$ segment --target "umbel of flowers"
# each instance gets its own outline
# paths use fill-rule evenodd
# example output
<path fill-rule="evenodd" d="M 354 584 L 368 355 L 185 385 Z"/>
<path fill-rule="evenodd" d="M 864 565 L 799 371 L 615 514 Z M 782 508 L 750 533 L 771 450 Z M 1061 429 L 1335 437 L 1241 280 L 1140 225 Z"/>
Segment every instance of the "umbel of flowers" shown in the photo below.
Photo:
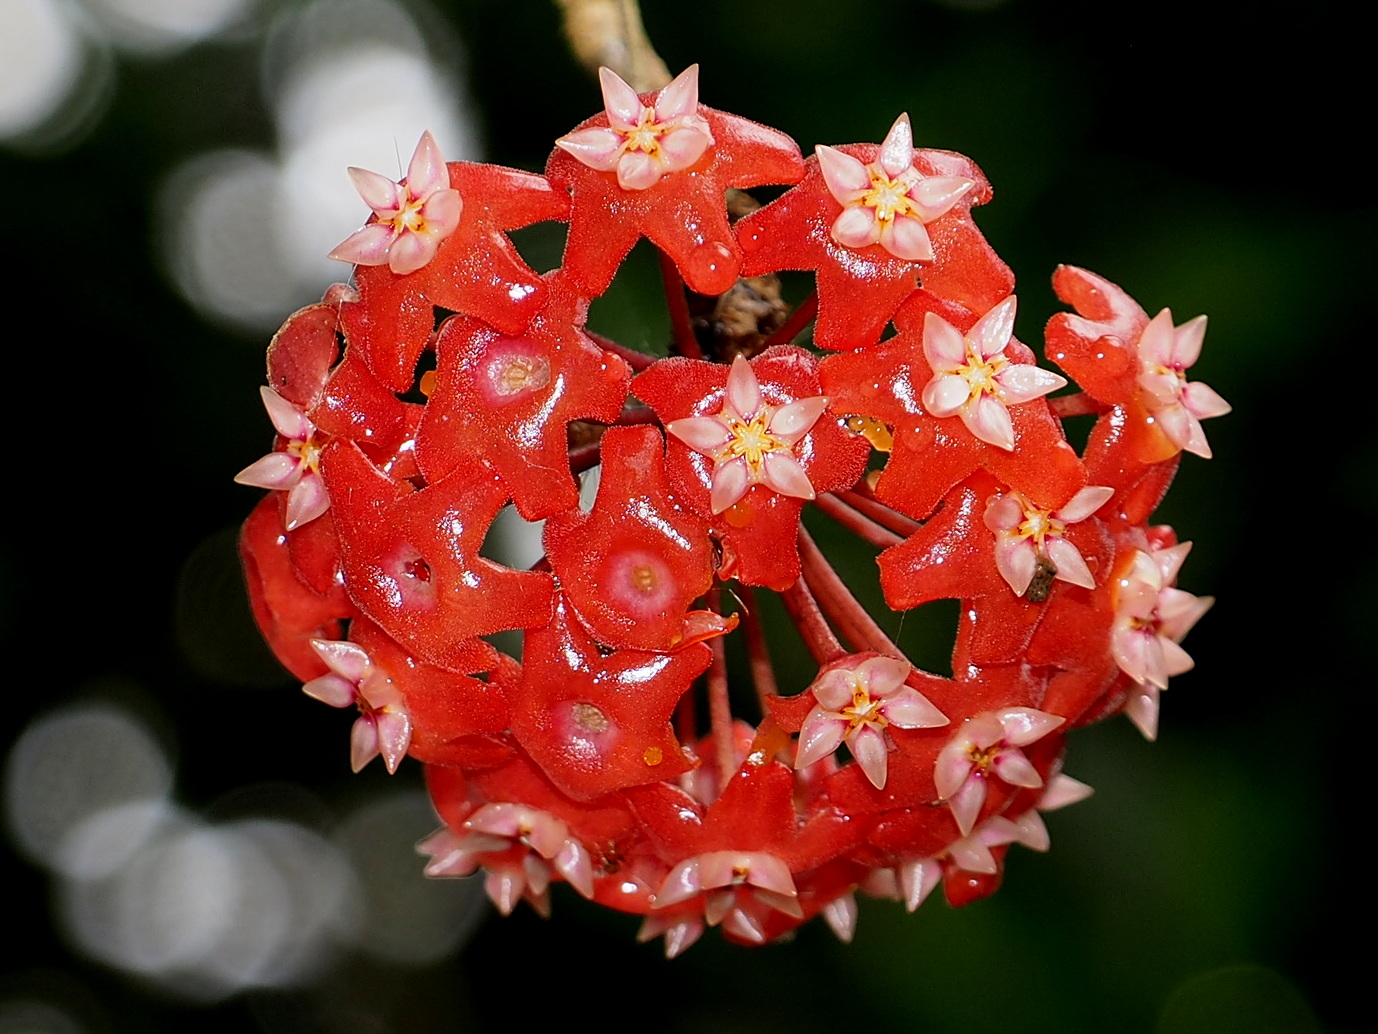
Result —
<path fill-rule="evenodd" d="M 1214 391 L 1185 377 L 1202 347 L 1203 317 L 1177 327 L 1166 309 L 1151 319 L 1121 288 L 1081 268 L 1058 268 L 1054 289 L 1071 308 L 1047 323 L 1045 354 L 1067 377 L 1043 368 L 1014 332 L 1014 280 L 972 219 L 992 190 L 969 158 L 915 146 L 904 114 L 881 143 L 818 147 L 808 158 L 784 133 L 699 104 L 696 66 L 657 93 L 640 95 L 605 69 L 603 110 L 557 141 L 544 175 L 444 160 L 427 133 L 401 182 L 350 170 L 373 217 L 332 254 L 355 265 L 354 281 L 290 317 L 269 346 L 266 403 L 278 444 L 239 479 L 270 490 L 244 526 L 242 550 L 254 611 L 272 649 L 315 698 L 359 711 L 351 733 L 354 769 L 378 755 L 391 772 L 409 755 L 424 765 L 442 828 L 421 844 L 434 877 L 480 873 L 504 913 L 524 899 L 544 914 L 553 884 L 644 919 L 640 933 L 678 954 L 712 925 L 733 941 L 762 944 L 820 914 L 844 940 L 853 936 L 857 893 L 895 898 L 914 910 L 940 882 L 953 905 L 994 891 L 1011 844 L 1048 848 L 1042 814 L 1091 792 L 1061 771 L 1068 731 L 1121 711 L 1152 739 L 1162 691 L 1193 663 L 1178 643 L 1212 602 L 1174 587 L 1190 546 L 1150 520 L 1185 451 L 1210 456 L 1200 421 L 1229 411 Z M 800 520 L 810 506 L 876 553 L 885 603 L 897 613 L 940 599 L 961 600 L 950 678 L 916 668 L 856 598 Z M 665 358 L 637 352 L 585 328 L 586 312 L 640 237 L 660 250 L 674 335 Z M 506 507 L 543 526 L 544 558 L 527 570 L 508 569 L 481 554 L 491 522 Z M 541 276 L 527 266 L 506 233 L 543 220 L 568 224 L 562 267 Z M 724 640 L 741 637 L 757 705 L 748 711 L 729 692 Z M 818 672 L 808 685 L 776 681 L 769 651 L 807 652 Z M 778 296 L 778 270 L 812 272 L 817 290 L 791 313 Z M 768 643 L 759 608 L 776 593 L 798 636 Z M 1062 421 L 1093 413 L 1096 422 L 1080 455 L 1068 444 Z M 600 467 L 596 500 L 581 509 L 578 475 Z M 520 660 L 492 646 L 493 633 L 522 632 Z M 740 191 L 765 184 L 789 188 L 762 208 Z"/>

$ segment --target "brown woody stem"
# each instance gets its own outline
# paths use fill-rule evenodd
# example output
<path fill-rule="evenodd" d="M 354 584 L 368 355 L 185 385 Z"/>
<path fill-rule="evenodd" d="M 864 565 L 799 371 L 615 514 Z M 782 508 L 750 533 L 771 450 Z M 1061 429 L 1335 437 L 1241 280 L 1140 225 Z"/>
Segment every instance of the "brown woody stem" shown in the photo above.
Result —
<path fill-rule="evenodd" d="M 601 65 L 610 68 L 640 93 L 659 89 L 670 81 L 671 75 L 647 38 L 636 0 L 555 0 L 563 11 L 565 32 L 575 55 L 588 70 L 595 73 Z"/>

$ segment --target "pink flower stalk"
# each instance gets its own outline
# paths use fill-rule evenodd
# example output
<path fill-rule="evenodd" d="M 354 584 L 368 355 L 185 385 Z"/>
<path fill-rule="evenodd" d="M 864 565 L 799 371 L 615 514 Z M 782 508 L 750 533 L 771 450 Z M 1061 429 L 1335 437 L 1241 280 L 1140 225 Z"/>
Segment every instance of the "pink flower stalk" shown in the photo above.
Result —
<path fill-rule="evenodd" d="M 1016 297 L 1010 296 L 979 319 L 965 335 L 934 312 L 925 314 L 923 351 L 935 374 L 922 391 L 923 406 L 936 418 L 958 415 L 976 438 L 1010 452 L 1014 450 L 1014 429 L 1007 407 L 1036 399 L 1066 385 L 1065 378 L 1028 363 L 1012 363 L 1003 353 L 1013 336 Z"/>
<path fill-rule="evenodd" d="M 1109 500 L 1115 492 L 1111 487 L 1089 486 L 1082 489 L 1062 507 L 1054 511 L 1041 508 L 1013 490 L 990 498 L 984 516 L 985 525 L 995 534 L 995 558 L 998 571 L 1018 597 L 1026 595 L 1040 567 L 1051 568 L 1053 578 L 1088 589 L 1095 588 L 1094 577 L 1077 547 L 1064 537 L 1068 526 L 1088 518 Z"/>
<path fill-rule="evenodd" d="M 348 237 L 330 252 L 330 258 L 367 266 L 387 265 L 397 275 L 409 274 L 426 266 L 435 255 L 438 245 L 458 228 L 463 207 L 460 192 L 451 188 L 448 169 L 432 135 L 428 130 L 421 138 L 409 164 L 407 178 L 398 184 L 377 173 L 355 167 L 348 168 L 348 173 L 357 191 L 374 212 L 375 219 Z"/>
<path fill-rule="evenodd" d="M 1065 722 L 1065 718 L 1026 707 L 1013 707 L 982 713 L 967 719 L 940 753 L 935 766 L 935 784 L 940 797 L 947 803 L 963 836 L 970 833 L 985 801 L 987 790 L 986 779 L 993 775 L 1014 786 L 1034 788 L 1043 786 L 1043 780 L 1020 748 L 1038 740 Z"/>
<path fill-rule="evenodd" d="M 381 755 L 389 773 L 395 773 L 410 744 L 413 725 L 401 693 L 387 674 L 373 665 L 366 651 L 352 642 L 313 639 L 310 646 L 331 671 L 303 685 L 303 692 L 336 708 L 358 707 L 360 714 L 351 731 L 351 767 L 357 774 L 373 757 Z"/>
<path fill-rule="evenodd" d="M 797 400 L 776 407 L 763 400 L 757 376 L 746 359 L 739 355 L 734 360 L 726 382 L 726 392 L 722 410 L 713 416 L 684 418 L 668 422 L 664 428 L 695 451 L 710 457 L 715 462 L 710 497 L 711 512 L 719 514 L 738 501 L 756 483 L 781 495 L 810 500 L 816 495 L 808 475 L 794 453 L 794 446 L 807 435 L 829 405 L 827 397 L 819 396 Z"/>
<path fill-rule="evenodd" d="M 818 144 L 816 151 L 819 167 L 831 195 L 844 207 L 831 227 L 831 238 L 843 246 L 858 249 L 878 244 L 897 258 L 909 261 L 931 262 L 935 257 L 926 225 L 947 213 L 976 183 L 969 178 L 948 176 L 924 176 L 915 166 L 911 124 L 906 112 L 895 121 L 881 146 L 877 161 L 867 164 L 833 147 Z"/>
<path fill-rule="evenodd" d="M 776 856 L 759 852 L 716 851 L 697 855 L 676 865 L 665 878 L 655 898 L 654 907 L 660 909 L 678 905 L 703 893 L 703 917 L 709 926 L 723 925 L 725 930 L 752 943 L 764 943 L 767 938 L 762 920 L 764 910 L 774 910 L 794 918 L 804 918 L 789 865 Z"/>
<path fill-rule="evenodd" d="M 882 790 L 887 780 L 887 760 L 891 742 L 885 730 L 888 725 L 906 729 L 938 727 L 949 723 L 947 717 L 920 693 L 904 684 L 913 666 L 894 658 L 874 655 L 858 661 L 858 654 L 825 671 L 809 688 L 818 702 L 803 721 L 795 766 L 800 770 L 833 753 L 844 741 L 869 781 Z"/>
<path fill-rule="evenodd" d="M 1192 546 L 1189 542 L 1150 552 L 1136 551 L 1129 567 L 1114 587 L 1115 613 L 1111 638 L 1112 653 L 1121 670 L 1137 683 L 1124 710 L 1148 740 L 1156 738 L 1160 691 L 1167 689 L 1169 677 L 1189 671 L 1195 663 L 1178 643 L 1214 603 L 1213 597 L 1199 597 L 1173 587 L 1178 572 Z"/>
<path fill-rule="evenodd" d="M 665 174 L 691 168 L 714 142 L 708 121 L 698 113 L 698 66 L 693 64 L 660 91 L 653 106 L 644 105 L 634 89 L 608 68 L 600 68 L 599 75 L 609 126 L 577 130 L 557 140 L 556 145 L 585 165 L 599 171 L 616 171 L 619 185 L 625 190 L 643 190 L 656 185 Z"/>
<path fill-rule="evenodd" d="M 285 529 L 291 531 L 317 518 L 329 508 L 329 498 L 318 471 L 321 445 L 316 438 L 317 429 L 301 409 L 280 396 L 271 388 L 264 386 L 259 389 L 265 406 L 275 428 L 286 441 L 284 448 L 267 454 L 237 474 L 234 479 L 237 483 L 272 490 L 288 491 Z"/>
<path fill-rule="evenodd" d="M 1212 454 L 1201 425 L 1200 420 L 1228 414 L 1232 407 L 1215 391 L 1203 383 L 1186 381 L 1185 372 L 1198 360 L 1206 328 L 1206 316 L 1199 316 L 1174 329 L 1170 310 L 1165 308 L 1149 322 L 1139 340 L 1138 351 L 1140 366 L 1138 381 L 1148 407 L 1159 427 L 1178 448 L 1208 459 Z"/>

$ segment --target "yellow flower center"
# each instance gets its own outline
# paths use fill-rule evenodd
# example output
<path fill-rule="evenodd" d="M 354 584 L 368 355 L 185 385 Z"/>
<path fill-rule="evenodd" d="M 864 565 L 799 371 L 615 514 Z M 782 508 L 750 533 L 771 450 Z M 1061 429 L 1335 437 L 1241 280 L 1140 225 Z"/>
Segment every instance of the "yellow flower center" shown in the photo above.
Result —
<path fill-rule="evenodd" d="M 288 443 L 286 452 L 297 457 L 313 472 L 318 472 L 320 457 L 322 446 L 316 442 L 314 434 L 303 441 L 292 441 Z"/>
<path fill-rule="evenodd" d="M 425 232 L 426 222 L 420 211 L 424 204 L 424 199 L 416 197 L 407 190 L 407 200 L 396 214 L 389 220 L 380 220 L 391 226 L 396 234 L 408 231 L 419 233 Z"/>
<path fill-rule="evenodd" d="M 725 446 L 724 459 L 740 457 L 745 459 L 754 476 L 760 473 L 765 454 L 777 451 L 787 451 L 791 447 L 769 432 L 768 425 L 771 412 L 768 406 L 752 420 L 746 421 L 739 418 L 728 420 L 728 428 L 733 438 Z"/>
<path fill-rule="evenodd" d="M 1010 362 L 1001 354 L 997 354 L 987 359 L 983 359 L 968 346 L 967 353 L 968 363 L 956 369 L 955 373 L 966 380 L 972 394 L 977 396 L 984 394 L 999 395 L 999 386 L 995 379 Z"/>
<path fill-rule="evenodd" d="M 865 688 L 858 682 L 854 684 L 852 702 L 839 713 L 849 720 L 849 734 L 863 725 L 872 724 L 884 728 L 889 722 L 881 712 L 883 700 L 871 697 Z"/>
<path fill-rule="evenodd" d="M 1041 554 L 1043 550 L 1045 539 L 1050 536 L 1062 536 L 1065 531 L 1065 523 L 1053 517 L 1050 511 L 1024 504 L 1024 519 L 1017 528 L 1017 535 L 1021 538 L 1033 538 Z"/>
<path fill-rule="evenodd" d="M 907 216 L 919 217 L 917 206 L 908 194 L 911 185 L 902 178 L 892 180 L 879 166 L 871 165 L 868 170 L 872 187 L 859 200 L 860 204 L 875 210 L 875 216 L 879 222 L 889 222 L 898 217 Z"/>
<path fill-rule="evenodd" d="M 659 141 L 669 128 L 667 124 L 655 122 L 655 109 L 644 107 L 637 127 L 623 135 L 625 140 L 621 146 L 622 153 L 641 151 L 651 155 L 657 154 L 660 149 Z"/>

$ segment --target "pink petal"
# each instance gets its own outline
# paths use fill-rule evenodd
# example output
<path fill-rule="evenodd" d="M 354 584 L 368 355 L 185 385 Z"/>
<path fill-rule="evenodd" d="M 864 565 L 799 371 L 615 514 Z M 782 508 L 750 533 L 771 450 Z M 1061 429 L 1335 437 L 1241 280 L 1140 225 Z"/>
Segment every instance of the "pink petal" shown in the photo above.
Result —
<path fill-rule="evenodd" d="M 1138 354 L 1141 363 L 1172 368 L 1173 362 L 1174 330 L 1170 311 L 1164 308 L 1147 325 L 1138 342 Z"/>
<path fill-rule="evenodd" d="M 992 766 L 996 774 L 1006 783 L 1017 786 L 1035 788 L 1043 785 L 1043 780 L 1027 757 L 1019 750 L 1009 749 L 1000 751 L 992 761 Z"/>
<path fill-rule="evenodd" d="M 832 225 L 830 234 L 836 242 L 846 247 L 860 249 L 874 244 L 880 239 L 881 229 L 875 215 L 875 210 L 865 206 L 856 205 L 844 208 Z"/>
<path fill-rule="evenodd" d="M 964 871 L 993 875 L 999 871 L 998 863 L 989 849 L 979 838 L 965 836 L 961 840 L 954 842 L 948 849 L 948 853 L 956 867 Z"/>
<path fill-rule="evenodd" d="M 297 482 L 301 475 L 304 465 L 300 459 L 285 452 L 273 452 L 264 456 L 234 476 L 234 482 L 245 485 L 270 490 L 280 490 L 289 488 Z"/>
<path fill-rule="evenodd" d="M 723 929 L 734 936 L 753 944 L 763 944 L 766 940 L 766 935 L 764 929 L 756 918 L 739 908 L 731 908 L 724 916 Z M 709 925 L 714 925 L 711 919 Z"/>
<path fill-rule="evenodd" d="M 812 501 L 817 495 L 806 472 L 794 456 L 784 451 L 772 451 L 764 454 L 763 461 L 762 483 L 779 494 Z"/>
<path fill-rule="evenodd" d="M 1192 542 L 1182 542 L 1168 548 L 1154 551 L 1151 557 L 1147 558 L 1156 568 L 1160 578 L 1159 585 L 1170 586 L 1176 579 L 1184 562 L 1191 552 Z M 1136 557 L 1136 565 L 1140 559 Z M 1140 552 L 1140 557 L 1145 556 Z"/>
<path fill-rule="evenodd" d="M 930 312 L 925 314 L 923 345 L 924 354 L 933 370 L 938 373 L 950 373 L 966 365 L 967 357 L 966 343 L 960 331 L 938 315 Z"/>
<path fill-rule="evenodd" d="M 753 853 L 748 855 L 749 861 L 746 882 L 756 887 L 790 898 L 797 897 L 797 890 L 788 865 L 776 856 L 763 853 Z"/>
<path fill-rule="evenodd" d="M 1017 830 L 1015 839 L 1025 846 L 1037 851 L 1046 852 L 1050 847 L 1050 837 L 1046 826 L 1036 810 L 1031 809 L 1020 816 L 1015 822 Z"/>
<path fill-rule="evenodd" d="M 635 90 L 611 70 L 605 67 L 600 67 L 599 72 L 600 83 L 606 112 L 613 128 L 626 131 L 635 128 L 639 123 L 644 107 Z"/>
<path fill-rule="evenodd" d="M 1092 795 L 1094 789 L 1087 784 L 1063 774 L 1059 774 L 1050 779 L 1047 787 L 1037 804 L 1038 811 L 1053 811 L 1081 801 Z"/>
<path fill-rule="evenodd" d="M 922 178 L 910 191 L 910 195 L 920 206 L 924 223 L 931 222 L 945 214 L 966 194 L 975 186 L 975 181 L 960 177 L 935 177 Z"/>
<path fill-rule="evenodd" d="M 672 421 L 664 426 L 666 431 L 697 452 L 713 457 L 732 437 L 728 427 L 719 419 L 712 417 L 690 417 Z"/>
<path fill-rule="evenodd" d="M 407 231 L 401 234 L 394 242 L 389 252 L 388 265 L 392 272 L 398 275 L 406 275 L 424 267 L 434 256 L 438 242 L 430 235 Z"/>
<path fill-rule="evenodd" d="M 925 858 L 902 864 L 899 870 L 899 878 L 902 897 L 909 912 L 915 911 L 942 879 L 942 865 L 936 858 Z"/>
<path fill-rule="evenodd" d="M 880 711 L 890 724 L 902 729 L 933 728 L 949 724 L 949 719 L 923 695 L 911 688 L 907 687 L 887 698 Z"/>
<path fill-rule="evenodd" d="M 1199 357 L 1207 326 L 1207 316 L 1201 315 L 1190 320 L 1175 330 L 1172 351 L 1173 364 L 1177 369 L 1186 370 L 1195 364 Z"/>
<path fill-rule="evenodd" d="M 914 159 L 912 128 L 909 116 L 905 112 L 897 118 L 880 146 L 879 163 L 889 176 L 893 178 L 912 167 Z"/>
<path fill-rule="evenodd" d="M 439 148 L 431 132 L 426 130 L 420 139 L 409 164 L 406 182 L 406 187 L 413 198 L 427 198 L 435 192 L 450 189 L 450 179 L 448 170 Z"/>
<path fill-rule="evenodd" d="M 1183 403 L 1199 420 L 1225 415 L 1232 411 L 1231 405 L 1205 383 L 1193 382 L 1185 385 L 1182 392 Z"/>
<path fill-rule="evenodd" d="M 884 735 L 868 725 L 860 727 L 849 740 L 849 747 L 856 761 L 872 785 L 879 789 L 884 789 L 887 777 L 888 748 Z"/>
<path fill-rule="evenodd" d="M 576 131 L 558 139 L 555 145 L 570 154 L 583 164 L 598 171 L 613 171 L 620 155 L 623 138 L 610 128 L 595 127 Z"/>
<path fill-rule="evenodd" d="M 1173 404 L 1157 411 L 1154 416 L 1158 426 L 1177 448 L 1195 452 L 1189 448 L 1193 440 L 1193 435 L 1200 436 L 1200 423 L 1181 405 Z M 1210 458 L 1208 448 L 1203 458 Z M 1198 443 L 1198 447 L 1204 444 L 1204 438 Z"/>
<path fill-rule="evenodd" d="M 375 724 L 378 751 L 381 755 L 389 773 L 395 773 L 407 751 L 411 736 L 411 720 L 405 712 L 385 711 L 376 715 Z"/>
<path fill-rule="evenodd" d="M 1024 509 L 1021 499 L 1016 493 L 1008 492 L 1003 494 L 992 496 L 987 505 L 984 515 L 984 522 L 987 528 L 993 532 L 1012 531 L 1016 530 L 1024 519 Z"/>
<path fill-rule="evenodd" d="M 1186 651 L 1178 644 L 1172 640 L 1160 636 L 1158 640 L 1163 656 L 1164 669 L 1168 677 L 1180 675 L 1194 668 L 1194 661 Z"/>
<path fill-rule="evenodd" d="M 655 108 L 657 121 L 663 122 L 697 113 L 699 88 L 698 84 L 699 68 L 698 64 L 693 64 L 680 73 L 675 79 L 661 90 L 656 99 Z"/>
<path fill-rule="evenodd" d="M 402 208 L 405 201 L 405 192 L 397 183 L 380 174 L 357 167 L 349 167 L 347 172 L 355 188 L 365 202 L 373 211 L 381 216 L 393 215 Z"/>
<path fill-rule="evenodd" d="M 1111 646 L 1112 654 L 1121 670 L 1136 683 L 1144 683 L 1146 675 L 1146 666 L 1145 653 L 1147 638 L 1141 632 L 1129 630 L 1118 630 L 1111 636 Z"/>
<path fill-rule="evenodd" d="M 823 708 L 837 711 L 851 702 L 854 690 L 855 680 L 853 673 L 845 668 L 833 668 L 816 680 L 810 687 L 816 699 Z"/>
<path fill-rule="evenodd" d="M 940 798 L 951 798 L 961 787 L 971 774 L 973 765 L 967 754 L 967 750 L 972 740 L 960 734 L 942 749 L 935 764 L 935 787 Z"/>
<path fill-rule="evenodd" d="M 830 929 L 845 944 L 850 944 L 854 937 L 858 916 L 858 907 L 853 893 L 849 891 L 822 907 L 822 914 Z"/>
<path fill-rule="evenodd" d="M 1065 717 L 1024 707 L 1002 709 L 994 714 L 1003 730 L 1003 739 L 1007 744 L 1018 747 L 1035 742 L 1065 723 Z"/>
<path fill-rule="evenodd" d="M 793 445 L 809 432 L 827 408 L 829 399 L 823 396 L 817 396 L 794 401 L 776 409 L 771 416 L 768 425 L 769 431 L 787 444 Z"/>
<path fill-rule="evenodd" d="M 660 179 L 665 169 L 659 162 L 648 153 L 640 151 L 628 151 L 619 158 L 617 166 L 618 185 L 625 190 L 643 190 L 655 185 Z"/>
<path fill-rule="evenodd" d="M 500 871 L 489 871 L 485 879 L 484 889 L 490 899 L 502 915 L 510 915 L 520 901 L 525 890 L 526 882 L 524 875 L 518 870 L 505 869 Z"/>
<path fill-rule="evenodd" d="M 803 769 L 833 753 L 842 742 L 847 726 L 847 721 L 836 714 L 818 707 L 810 712 L 802 726 L 795 761 L 795 769 Z"/>
<path fill-rule="evenodd" d="M 463 209 L 462 197 L 457 190 L 445 189 L 434 193 L 428 198 L 420 210 L 420 214 L 426 225 L 426 232 L 438 242 L 450 236 L 459 225 Z"/>
<path fill-rule="evenodd" d="M 314 426 L 301 409 L 276 393 L 271 387 L 260 386 L 261 397 L 273 425 L 283 437 L 300 441 L 307 439 L 315 430 Z"/>
<path fill-rule="evenodd" d="M 948 417 L 960 412 L 972 395 L 970 385 L 965 378 L 952 374 L 938 374 L 924 386 L 921 398 L 924 408 L 935 417 Z"/>
<path fill-rule="evenodd" d="M 594 891 L 594 877 L 591 858 L 588 852 L 577 840 L 567 839 L 555 857 L 553 863 L 554 867 L 583 897 L 592 899 Z"/>
<path fill-rule="evenodd" d="M 1140 684 L 1133 689 L 1124 706 L 1124 712 L 1140 731 L 1144 738 L 1150 741 L 1156 740 L 1159 711 L 1159 692 L 1156 687 Z"/>
<path fill-rule="evenodd" d="M 856 676 L 866 688 L 871 698 L 888 697 L 903 691 L 905 681 L 913 669 L 909 663 L 892 657 L 878 656 L 867 659 L 856 667 Z"/>
<path fill-rule="evenodd" d="M 383 265 L 387 262 L 389 250 L 395 238 L 395 234 L 390 224 L 372 223 L 353 233 L 333 249 L 327 257 L 331 259 L 367 266 Z"/>
<path fill-rule="evenodd" d="M 352 706 L 355 701 L 355 687 L 352 682 L 336 674 L 331 673 L 312 680 L 303 685 L 303 693 L 332 707 L 341 708 Z"/>
<path fill-rule="evenodd" d="M 1021 404 L 1043 396 L 1068 384 L 1066 379 L 1056 374 L 1031 364 L 1013 363 L 1004 368 L 995 378 L 1001 389 L 1007 405 Z"/>
<path fill-rule="evenodd" d="M 818 145 L 815 152 L 818 160 L 820 171 L 830 192 L 839 203 L 846 205 L 870 189 L 870 174 L 865 164 L 837 149 L 824 145 Z"/>
<path fill-rule="evenodd" d="M 734 360 L 729 372 L 726 383 L 726 401 L 742 419 L 750 420 L 758 414 L 762 403 L 758 379 L 749 362 L 739 354 Z"/>
<path fill-rule="evenodd" d="M 351 767 L 353 772 L 357 773 L 379 753 L 379 742 L 378 731 L 374 723 L 370 718 L 362 716 L 353 723 L 351 733 Z"/>
<path fill-rule="evenodd" d="M 285 526 L 287 531 L 291 531 L 319 517 L 329 509 L 330 501 L 322 479 L 313 471 L 307 470 L 300 480 L 289 491 L 285 516 Z"/>
<path fill-rule="evenodd" d="M 966 339 L 981 358 L 989 359 L 1004 349 L 1012 338 L 1017 304 L 1016 296 L 1012 295 L 994 307 L 978 320 L 966 334 Z"/>
<path fill-rule="evenodd" d="M 314 639 L 309 641 L 313 650 L 332 671 L 356 685 L 369 675 L 372 669 L 371 661 L 365 651 L 355 643 L 345 641 Z"/>
<path fill-rule="evenodd" d="M 1028 589 L 1037 570 L 1037 551 L 1031 540 L 1013 535 L 1000 534 L 996 539 L 994 547 L 994 557 L 998 571 L 1016 595 L 1022 597 Z"/>
<path fill-rule="evenodd" d="M 983 806 L 987 792 L 986 780 L 982 778 L 970 778 L 947 801 L 957 825 L 963 836 L 970 832 Z"/>
<path fill-rule="evenodd" d="M 1089 517 L 1103 506 L 1114 494 L 1114 488 L 1103 486 L 1087 486 L 1078 491 L 1071 500 L 1052 515 L 1066 524 L 1077 523 Z"/>
<path fill-rule="evenodd" d="M 1093 575 L 1076 546 L 1065 539 L 1058 537 L 1048 539 L 1046 545 L 1049 558 L 1057 569 L 1056 578 L 1068 583 L 1089 589 L 1095 589 L 1095 580 Z"/>
<path fill-rule="evenodd" d="M 1210 609 L 1214 602 L 1214 597 L 1198 597 L 1184 591 L 1173 588 L 1165 588 L 1160 595 L 1158 609 L 1161 631 L 1164 636 L 1174 641 L 1180 641 L 1202 616 Z"/>
<path fill-rule="evenodd" d="M 750 474 L 745 458 L 738 457 L 728 462 L 718 465 L 714 471 L 710 496 L 710 508 L 713 514 L 721 513 L 740 499 L 752 485 Z"/>
<path fill-rule="evenodd" d="M 978 439 L 1007 451 L 1014 451 L 1014 436 L 1012 422 L 1005 404 L 992 395 L 982 394 L 969 405 L 962 407 L 960 414 L 967 429 Z"/>
<path fill-rule="evenodd" d="M 1158 636 L 1145 634 L 1144 639 L 1143 653 L 1144 663 L 1144 680 L 1160 689 L 1166 689 L 1169 681 L 1169 675 L 1163 647 L 1164 640 Z"/>
<path fill-rule="evenodd" d="M 895 257 L 908 261 L 919 262 L 928 262 L 935 258 L 930 237 L 921 219 L 906 215 L 897 217 L 882 227 L 879 239 L 880 244 Z"/>
<path fill-rule="evenodd" d="M 665 171 L 676 171 L 689 168 L 697 162 L 714 141 L 709 131 L 696 125 L 683 125 L 671 129 L 660 137 L 659 146 L 665 158 Z"/>

